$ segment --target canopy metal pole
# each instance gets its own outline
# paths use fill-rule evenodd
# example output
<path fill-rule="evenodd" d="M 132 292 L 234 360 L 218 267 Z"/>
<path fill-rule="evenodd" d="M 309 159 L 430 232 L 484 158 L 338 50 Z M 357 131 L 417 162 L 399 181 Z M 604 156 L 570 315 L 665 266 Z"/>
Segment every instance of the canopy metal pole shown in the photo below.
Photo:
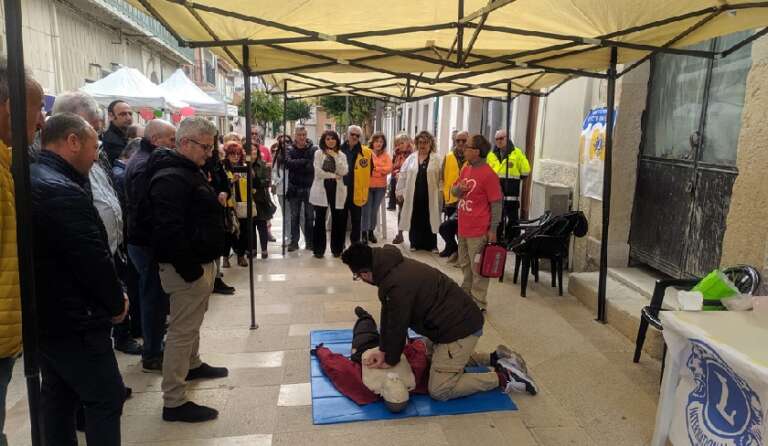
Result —
<path fill-rule="evenodd" d="M 510 122 L 511 118 L 512 84 L 511 82 L 507 82 L 506 105 L 506 146 L 503 152 L 504 154 L 511 144 L 511 138 L 510 134 L 511 126 Z M 502 210 L 502 240 L 506 247 L 509 235 L 507 233 L 507 222 L 510 217 L 508 214 L 508 207 L 506 203 L 506 194 L 503 194 L 505 202 L 503 203 Z M 505 155 L 504 163 L 506 163 L 505 176 L 505 188 L 508 187 L 509 179 L 509 155 Z"/>
<path fill-rule="evenodd" d="M 464 18 L 464 0 L 458 0 L 458 16 L 457 35 L 456 40 L 457 44 L 456 49 L 457 61 L 457 65 L 462 64 L 465 58 L 463 45 L 464 29 L 465 25 L 462 19 Z"/>
<path fill-rule="evenodd" d="M 611 47 L 610 65 L 608 71 L 606 128 L 603 188 L 602 221 L 601 242 L 599 276 L 597 310 L 597 321 L 606 323 L 606 296 L 607 274 L 609 227 L 611 203 L 612 160 L 615 96 L 615 90 L 617 75 L 617 47 Z"/>
<path fill-rule="evenodd" d="M 282 255 L 285 256 L 286 252 L 286 237 L 287 223 L 284 210 L 287 204 L 286 201 L 286 167 L 287 151 L 288 149 L 286 141 L 287 137 L 286 124 L 287 96 L 288 80 L 284 78 L 283 87 L 283 127 L 282 152 L 283 160 L 282 164 L 283 174 L 283 198 L 282 239 Z M 277 145 L 280 145 L 279 141 Z"/>
<path fill-rule="evenodd" d="M 350 119 L 349 102 L 349 95 L 345 95 L 345 117 L 346 121 L 345 123 L 348 127 L 351 123 Z"/>
<path fill-rule="evenodd" d="M 31 442 L 33 446 L 39 446 L 41 442 L 40 401 L 40 380 L 38 358 L 37 300 L 35 293 L 34 263 L 32 254 L 34 243 L 31 221 L 29 161 L 28 157 L 26 94 L 27 81 L 24 68 L 22 32 L 22 8 L 19 0 L 4 0 L 6 36 L 9 78 L 8 82 L 11 113 L 12 141 L 5 141 L 14 148 L 12 168 L 15 186 L 16 226 L 21 303 L 24 357 L 24 372 L 26 380 L 31 430 Z"/>
<path fill-rule="evenodd" d="M 252 139 L 251 135 L 252 125 L 252 112 L 251 75 L 249 51 L 249 46 L 245 45 L 241 48 L 243 53 L 244 81 L 245 121 L 245 132 L 247 136 L 245 139 L 247 191 L 246 197 L 247 201 L 247 217 L 248 253 L 250 296 L 250 304 L 251 322 L 250 329 L 254 330 L 258 328 L 255 318 L 255 301 L 254 278 L 253 264 L 255 256 L 253 252 L 255 248 L 254 238 L 253 215 L 253 181 L 252 174 L 253 160 L 251 155 L 252 149 Z M 255 150 L 260 150 L 257 146 Z"/>

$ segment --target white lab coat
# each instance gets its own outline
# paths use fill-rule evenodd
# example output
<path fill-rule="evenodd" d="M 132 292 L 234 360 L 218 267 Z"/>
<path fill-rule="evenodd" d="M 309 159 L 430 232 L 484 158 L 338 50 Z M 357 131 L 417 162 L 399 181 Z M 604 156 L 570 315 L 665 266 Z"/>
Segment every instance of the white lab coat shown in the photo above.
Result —
<path fill-rule="evenodd" d="M 399 224 L 400 231 L 409 231 L 412 217 L 416 178 L 418 174 L 419 163 L 417 150 L 406 159 L 401 169 L 396 188 L 396 196 L 403 196 L 404 198 Z M 427 178 L 429 202 L 430 224 L 433 233 L 438 234 L 441 221 L 440 200 L 440 186 L 442 167 L 442 157 L 438 154 L 434 152 L 430 154 L 429 163 L 427 170 Z"/>
<path fill-rule="evenodd" d="M 313 163 L 314 169 L 314 178 L 310 190 L 309 201 L 312 205 L 325 207 L 329 206 L 324 185 L 324 179 L 333 179 L 348 174 L 348 169 L 346 155 L 340 151 L 338 152 L 331 152 L 335 159 L 336 172 L 332 173 L 321 170 L 326 154 L 323 150 L 315 150 Z M 344 209 L 347 197 L 347 188 L 342 179 L 338 178 L 336 182 L 335 209 Z"/>

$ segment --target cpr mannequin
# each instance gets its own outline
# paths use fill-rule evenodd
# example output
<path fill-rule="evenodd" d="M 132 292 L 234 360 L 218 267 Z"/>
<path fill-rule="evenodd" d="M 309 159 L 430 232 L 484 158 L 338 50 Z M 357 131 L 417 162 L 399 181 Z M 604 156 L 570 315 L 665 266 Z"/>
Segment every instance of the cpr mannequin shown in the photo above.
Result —
<path fill-rule="evenodd" d="M 393 413 L 397 413 L 402 411 L 407 407 L 409 398 L 409 392 L 415 389 L 416 385 L 416 380 L 414 374 L 408 361 L 403 354 L 400 361 L 397 365 L 387 369 L 371 368 L 363 365 L 362 370 L 362 377 L 364 385 L 374 393 L 381 396 L 385 402 L 386 407 Z M 365 351 L 362 356 L 364 365 L 367 357 L 380 348 L 376 347 Z"/>

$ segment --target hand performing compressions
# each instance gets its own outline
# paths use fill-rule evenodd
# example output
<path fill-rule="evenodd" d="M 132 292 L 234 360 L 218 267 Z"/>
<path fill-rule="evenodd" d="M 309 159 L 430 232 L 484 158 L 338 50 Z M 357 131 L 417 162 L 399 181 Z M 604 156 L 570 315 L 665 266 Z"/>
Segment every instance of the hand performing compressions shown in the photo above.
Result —
<path fill-rule="evenodd" d="M 393 367 L 385 362 L 385 353 L 380 351 L 376 351 L 367 356 L 363 361 L 363 363 L 366 367 L 378 369 L 387 369 Z"/>

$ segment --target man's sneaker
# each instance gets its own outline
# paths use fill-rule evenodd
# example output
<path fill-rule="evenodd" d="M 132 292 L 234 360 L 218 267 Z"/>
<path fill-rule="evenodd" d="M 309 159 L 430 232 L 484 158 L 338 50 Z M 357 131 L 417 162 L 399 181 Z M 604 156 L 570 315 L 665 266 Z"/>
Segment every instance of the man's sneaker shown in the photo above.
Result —
<path fill-rule="evenodd" d="M 401 233 L 398 233 L 391 243 L 396 244 L 402 244 L 404 241 L 404 239 Z"/>
<path fill-rule="evenodd" d="M 456 254 L 456 250 L 447 248 L 445 249 L 439 253 L 439 257 L 443 258 L 452 257 L 455 252 Z"/>
<path fill-rule="evenodd" d="M 142 371 L 146 373 L 162 373 L 163 361 L 163 357 L 158 357 L 154 358 L 142 359 Z"/>
<path fill-rule="evenodd" d="M 141 344 L 131 337 L 126 338 L 115 342 L 114 349 L 129 355 L 139 355 L 143 353 L 143 348 Z"/>
<path fill-rule="evenodd" d="M 294 244 L 292 243 L 288 246 L 287 251 L 289 252 L 293 252 L 298 250 L 299 248 L 298 244 Z"/>
<path fill-rule="evenodd" d="M 516 391 L 525 391 L 532 395 L 536 395 L 538 393 L 538 389 L 534 381 L 529 375 L 518 368 L 511 358 L 499 358 L 497 365 L 503 372 L 507 374 L 509 381 L 504 391 L 508 389 Z"/>
<path fill-rule="evenodd" d="M 378 244 L 378 241 L 373 231 L 369 231 L 368 234 L 368 241 L 373 244 Z"/>
<path fill-rule="evenodd" d="M 275 242 L 277 241 L 275 237 L 270 233 L 268 235 L 268 241 L 271 242 Z"/>
<path fill-rule="evenodd" d="M 199 367 L 189 370 L 186 379 L 188 381 L 198 379 L 213 379 L 227 377 L 228 375 L 228 369 L 224 367 L 212 367 L 206 363 L 202 363 Z"/>
<path fill-rule="evenodd" d="M 450 264 L 456 264 L 458 259 L 458 254 L 457 252 L 453 252 L 448 258 L 447 263 Z"/>
<path fill-rule="evenodd" d="M 189 401 L 180 406 L 173 408 L 164 407 L 162 415 L 163 420 L 172 422 L 176 421 L 193 423 L 198 422 L 202 422 L 212 420 L 218 418 L 218 410 L 209 407 L 198 405 L 190 401 Z"/>
<path fill-rule="evenodd" d="M 505 345 L 502 344 L 497 346 L 496 350 L 490 354 L 490 360 L 491 366 L 495 367 L 499 360 L 505 358 L 509 359 L 520 370 L 527 374 L 528 372 L 527 366 L 525 361 L 520 354 Z"/>
<path fill-rule="evenodd" d="M 235 294 L 235 288 L 228 285 L 219 277 L 216 277 L 214 284 L 213 293 L 219 294 L 230 295 Z"/>

